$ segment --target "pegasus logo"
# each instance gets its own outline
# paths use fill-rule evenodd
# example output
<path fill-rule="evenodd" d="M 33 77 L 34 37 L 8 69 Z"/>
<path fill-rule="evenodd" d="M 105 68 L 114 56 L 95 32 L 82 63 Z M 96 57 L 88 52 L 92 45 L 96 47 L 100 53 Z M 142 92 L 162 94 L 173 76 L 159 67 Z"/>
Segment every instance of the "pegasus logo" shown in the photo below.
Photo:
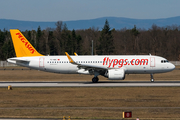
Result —
<path fill-rule="evenodd" d="M 24 42 L 25 47 L 29 50 L 31 54 L 34 54 L 36 52 L 34 48 L 32 46 L 21 34 L 22 33 L 16 33 L 16 34 L 21 41 L 23 44 Z"/>

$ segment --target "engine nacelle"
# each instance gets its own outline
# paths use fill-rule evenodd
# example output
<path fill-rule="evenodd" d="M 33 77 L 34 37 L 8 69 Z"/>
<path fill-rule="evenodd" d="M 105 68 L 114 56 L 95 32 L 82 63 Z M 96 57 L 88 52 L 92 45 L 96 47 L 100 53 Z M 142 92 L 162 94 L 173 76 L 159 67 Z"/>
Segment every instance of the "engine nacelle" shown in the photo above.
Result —
<path fill-rule="evenodd" d="M 112 69 L 108 70 L 108 74 L 107 72 L 108 78 L 110 80 L 124 80 L 125 78 L 125 73 L 124 69 Z"/>
<path fill-rule="evenodd" d="M 88 70 L 83 69 L 79 69 L 77 72 L 80 74 L 88 74 L 89 75 L 90 74 Z"/>

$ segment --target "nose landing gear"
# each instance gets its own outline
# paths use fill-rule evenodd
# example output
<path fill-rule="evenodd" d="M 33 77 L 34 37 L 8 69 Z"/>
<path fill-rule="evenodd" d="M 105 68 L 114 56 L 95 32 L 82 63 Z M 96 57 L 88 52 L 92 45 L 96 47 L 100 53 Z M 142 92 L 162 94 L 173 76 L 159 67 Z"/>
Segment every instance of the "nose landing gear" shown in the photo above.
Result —
<path fill-rule="evenodd" d="M 150 74 L 151 78 L 151 82 L 154 82 L 153 74 Z"/>

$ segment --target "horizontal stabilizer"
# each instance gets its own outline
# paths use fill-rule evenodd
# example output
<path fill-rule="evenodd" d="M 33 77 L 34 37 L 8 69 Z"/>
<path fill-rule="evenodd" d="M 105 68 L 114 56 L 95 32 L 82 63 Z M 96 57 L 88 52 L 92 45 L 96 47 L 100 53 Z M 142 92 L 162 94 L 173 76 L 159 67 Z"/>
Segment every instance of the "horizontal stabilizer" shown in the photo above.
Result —
<path fill-rule="evenodd" d="M 8 62 L 14 64 L 21 65 L 25 65 L 25 66 L 29 65 L 29 63 L 30 61 L 25 59 L 19 58 L 11 58 L 7 59 Z"/>

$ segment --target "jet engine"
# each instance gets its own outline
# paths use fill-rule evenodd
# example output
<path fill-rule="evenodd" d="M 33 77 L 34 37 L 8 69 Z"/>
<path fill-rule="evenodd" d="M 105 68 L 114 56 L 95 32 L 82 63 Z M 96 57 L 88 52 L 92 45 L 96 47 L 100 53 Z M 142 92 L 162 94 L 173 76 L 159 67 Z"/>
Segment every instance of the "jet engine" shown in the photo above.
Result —
<path fill-rule="evenodd" d="M 124 80 L 125 78 L 125 73 L 124 69 L 112 69 L 108 70 L 107 76 L 109 80 Z"/>

